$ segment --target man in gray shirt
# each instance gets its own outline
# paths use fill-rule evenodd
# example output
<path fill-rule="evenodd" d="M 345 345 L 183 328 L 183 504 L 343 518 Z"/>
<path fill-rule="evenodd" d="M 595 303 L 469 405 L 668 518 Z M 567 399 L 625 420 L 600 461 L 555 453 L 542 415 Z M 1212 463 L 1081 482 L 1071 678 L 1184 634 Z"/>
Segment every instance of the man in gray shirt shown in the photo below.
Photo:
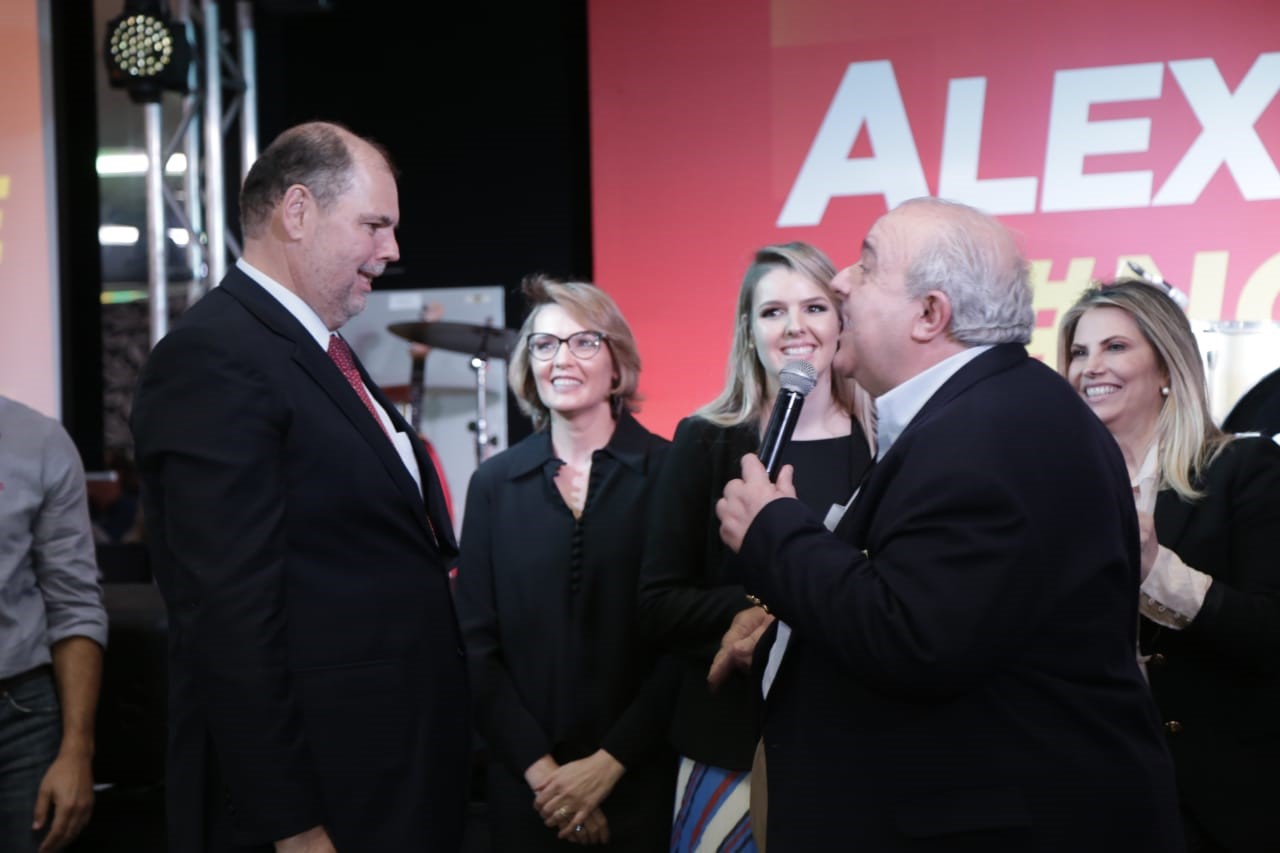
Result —
<path fill-rule="evenodd" d="M 9 853 L 58 850 L 75 838 L 90 817 L 93 801 L 91 764 L 94 748 L 93 725 L 107 634 L 107 620 L 98 579 L 82 463 L 73 442 L 58 422 L 0 395 L 0 849 Z"/>

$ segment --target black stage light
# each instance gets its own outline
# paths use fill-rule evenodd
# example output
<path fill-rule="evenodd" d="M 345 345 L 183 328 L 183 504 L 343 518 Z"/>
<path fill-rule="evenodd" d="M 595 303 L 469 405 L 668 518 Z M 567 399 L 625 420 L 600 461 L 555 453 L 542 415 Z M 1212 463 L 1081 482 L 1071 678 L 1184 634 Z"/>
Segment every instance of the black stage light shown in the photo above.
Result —
<path fill-rule="evenodd" d="M 189 92 L 189 71 L 191 52 L 185 29 L 171 24 L 167 4 L 159 0 L 127 0 L 123 13 L 107 22 L 104 54 L 110 86 L 126 89 L 133 101 L 141 103 L 158 101 L 163 90 Z"/>

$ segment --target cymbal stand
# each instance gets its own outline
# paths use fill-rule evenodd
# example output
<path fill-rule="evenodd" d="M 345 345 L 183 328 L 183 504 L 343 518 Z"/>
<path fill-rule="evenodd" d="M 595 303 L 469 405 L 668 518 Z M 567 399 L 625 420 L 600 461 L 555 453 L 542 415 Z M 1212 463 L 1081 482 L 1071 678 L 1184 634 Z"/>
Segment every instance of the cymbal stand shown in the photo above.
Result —
<path fill-rule="evenodd" d="M 487 375 L 488 369 L 487 344 L 488 338 L 487 334 L 482 334 L 479 350 L 470 360 L 470 365 L 475 372 L 477 393 L 476 402 L 476 421 L 470 426 L 475 433 L 475 446 L 477 467 L 487 458 L 496 440 L 496 436 L 491 438 L 488 431 L 487 408 Z"/>
<path fill-rule="evenodd" d="M 488 426 L 486 414 L 487 404 L 486 378 L 488 366 L 488 359 L 482 355 L 474 355 L 469 363 L 475 372 L 477 393 L 477 417 L 471 427 L 475 434 L 476 462 L 477 466 L 485 460 L 490 441 L 488 434 Z"/>

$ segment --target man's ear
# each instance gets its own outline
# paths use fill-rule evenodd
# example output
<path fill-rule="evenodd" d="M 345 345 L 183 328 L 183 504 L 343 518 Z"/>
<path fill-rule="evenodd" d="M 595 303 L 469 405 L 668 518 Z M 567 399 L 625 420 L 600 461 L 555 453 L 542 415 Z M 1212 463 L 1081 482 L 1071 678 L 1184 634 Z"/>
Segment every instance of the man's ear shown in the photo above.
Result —
<path fill-rule="evenodd" d="M 280 205 L 280 215 L 282 228 L 288 237 L 295 240 L 302 237 L 315 214 L 316 208 L 315 198 L 306 186 L 299 184 L 293 184 L 286 190 Z"/>
<path fill-rule="evenodd" d="M 912 327 L 912 338 L 918 341 L 930 341 L 947 333 L 951 324 L 952 310 L 948 296 L 942 291 L 934 290 L 928 292 L 919 302 L 919 312 Z"/>

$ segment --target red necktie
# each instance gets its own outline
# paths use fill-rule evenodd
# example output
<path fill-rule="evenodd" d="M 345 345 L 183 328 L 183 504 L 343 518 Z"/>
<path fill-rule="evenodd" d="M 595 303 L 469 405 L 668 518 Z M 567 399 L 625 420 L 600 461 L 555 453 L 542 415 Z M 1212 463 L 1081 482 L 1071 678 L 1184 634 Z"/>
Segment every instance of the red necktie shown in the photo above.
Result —
<path fill-rule="evenodd" d="M 328 354 L 331 359 L 338 367 L 346 379 L 375 420 L 386 434 L 386 429 L 374 406 L 374 404 L 365 388 L 362 378 L 355 364 L 353 354 L 350 348 L 343 338 L 336 334 L 332 334 L 329 340 Z"/>
<path fill-rule="evenodd" d="M 345 340 L 335 333 L 329 339 L 328 355 L 338 367 L 361 400 L 390 440 L 390 436 L 374 408 L 374 404 L 364 386 L 362 378 L 355 364 L 353 354 Z M 427 522 L 435 542 L 439 547 L 440 540 L 433 523 L 428 514 Z M 422 488 L 426 488 L 425 483 Z"/>

